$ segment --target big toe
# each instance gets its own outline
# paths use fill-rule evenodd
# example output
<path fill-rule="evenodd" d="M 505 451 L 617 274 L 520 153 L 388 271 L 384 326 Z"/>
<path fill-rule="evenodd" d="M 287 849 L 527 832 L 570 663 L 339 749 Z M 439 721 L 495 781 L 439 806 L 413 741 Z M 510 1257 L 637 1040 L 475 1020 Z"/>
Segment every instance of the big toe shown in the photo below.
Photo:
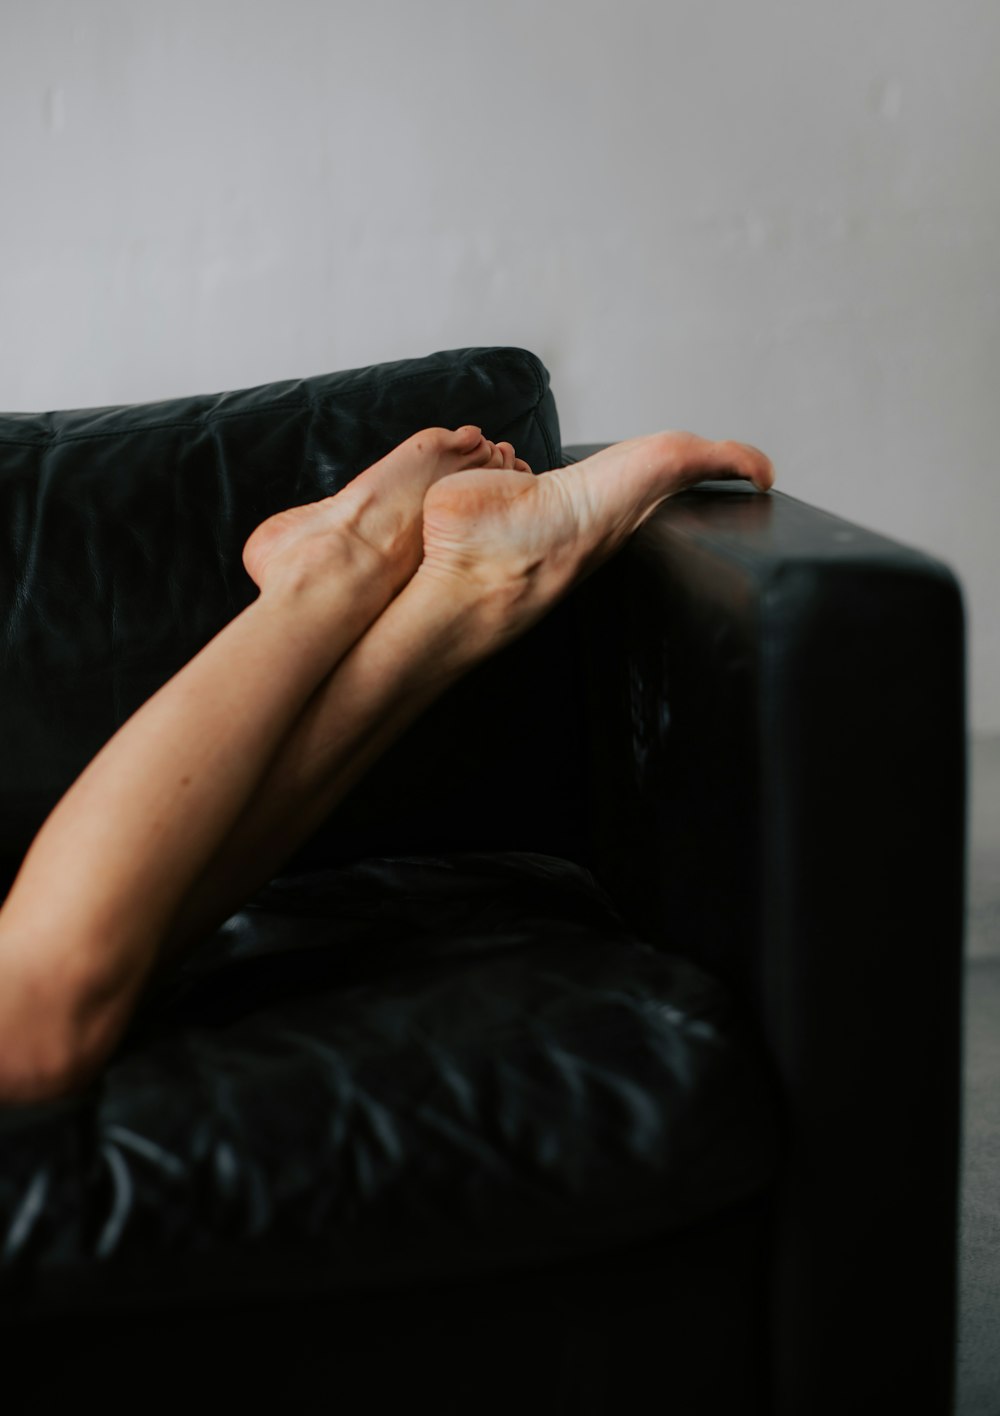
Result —
<path fill-rule="evenodd" d="M 475 425 L 462 425 L 451 434 L 454 448 L 459 451 L 470 451 L 477 446 L 482 436 L 481 428 Z"/>
<path fill-rule="evenodd" d="M 707 464 L 722 479 L 739 478 L 749 481 L 761 491 L 769 490 L 774 482 L 775 476 L 772 462 L 760 449 L 748 444 L 731 440 L 711 443 Z"/>
<path fill-rule="evenodd" d="M 758 469 L 753 479 L 755 484 L 762 490 L 768 490 L 773 486 L 775 479 L 775 472 L 772 460 L 760 450 L 751 446 L 751 450 L 756 456 L 758 460 Z"/>
<path fill-rule="evenodd" d="M 775 478 L 774 468 L 770 458 L 759 449 L 750 444 L 736 444 L 742 449 L 743 460 L 749 480 L 759 489 L 765 491 L 770 489 L 773 485 Z"/>
<path fill-rule="evenodd" d="M 481 436 L 479 429 L 473 429 L 470 424 L 454 430 L 440 426 L 426 427 L 415 433 L 404 443 L 400 447 L 419 454 L 441 457 L 475 447 Z"/>

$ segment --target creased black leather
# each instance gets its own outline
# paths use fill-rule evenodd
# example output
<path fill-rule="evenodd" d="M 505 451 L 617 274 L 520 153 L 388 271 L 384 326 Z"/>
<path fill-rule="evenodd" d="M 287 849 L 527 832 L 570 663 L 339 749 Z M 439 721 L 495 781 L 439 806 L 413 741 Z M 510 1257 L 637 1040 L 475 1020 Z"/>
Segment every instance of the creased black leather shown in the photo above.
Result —
<path fill-rule="evenodd" d="M 367 860 L 277 882 L 260 893 L 160 989 L 97 1084 L 70 1102 L 0 1112 L 0 1285 L 18 1314 L 245 1296 L 247 1292 L 342 1292 L 553 1260 L 684 1227 L 760 1189 L 774 1172 L 778 1132 L 770 1085 L 726 990 L 696 967 L 636 940 L 587 871 L 557 857 L 513 852 Z"/>

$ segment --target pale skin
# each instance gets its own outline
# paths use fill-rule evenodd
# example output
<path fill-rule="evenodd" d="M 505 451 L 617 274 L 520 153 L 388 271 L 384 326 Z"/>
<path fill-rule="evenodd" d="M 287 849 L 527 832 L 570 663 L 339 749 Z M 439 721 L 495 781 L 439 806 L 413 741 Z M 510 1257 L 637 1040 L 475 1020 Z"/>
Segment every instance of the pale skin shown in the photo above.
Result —
<path fill-rule="evenodd" d="M 755 447 L 674 430 L 617 443 L 578 464 L 535 476 L 509 443 L 492 443 L 476 427 L 423 429 L 332 497 L 267 518 L 247 540 L 242 559 L 260 594 L 120 727 L 57 803 L 34 838 L 0 913 L 0 1105 L 19 1105 L 57 1098 L 89 1084 L 111 1056 L 149 982 L 222 923 L 279 870 L 386 748 L 443 692 L 474 665 L 531 627 L 580 580 L 614 554 L 667 497 L 707 479 L 740 478 L 766 492 L 775 480 L 771 461 Z"/>

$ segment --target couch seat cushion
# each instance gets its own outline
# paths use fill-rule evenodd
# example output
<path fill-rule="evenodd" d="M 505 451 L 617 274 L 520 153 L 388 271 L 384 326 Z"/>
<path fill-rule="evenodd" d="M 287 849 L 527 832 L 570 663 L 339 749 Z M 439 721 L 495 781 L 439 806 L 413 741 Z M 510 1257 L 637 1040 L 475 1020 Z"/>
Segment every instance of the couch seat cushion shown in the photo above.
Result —
<path fill-rule="evenodd" d="M 776 1164 L 777 1128 L 772 1084 L 739 1009 L 721 985 L 690 964 L 632 936 L 588 871 L 563 859 L 534 853 L 506 852 L 371 858 L 274 880 L 150 996 L 104 1074 L 84 1095 L 0 1113 L 0 1288 L 8 1315 L 183 1302 L 190 1297 L 313 1292 L 336 1294 L 557 1260 L 686 1226 L 766 1186 Z"/>

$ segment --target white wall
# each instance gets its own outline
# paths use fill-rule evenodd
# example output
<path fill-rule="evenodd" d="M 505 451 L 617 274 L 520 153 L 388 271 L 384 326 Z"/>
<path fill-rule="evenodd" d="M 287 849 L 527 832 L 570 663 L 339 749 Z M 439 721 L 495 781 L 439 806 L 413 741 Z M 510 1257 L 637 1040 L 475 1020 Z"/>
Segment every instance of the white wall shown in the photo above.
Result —
<path fill-rule="evenodd" d="M 471 344 L 517 344 L 536 351 L 550 369 L 566 441 L 614 440 L 673 426 L 756 443 L 775 459 L 781 489 L 943 557 L 963 578 L 971 626 L 971 718 L 977 731 L 1000 730 L 1000 469 L 996 452 L 1000 387 L 1000 6 L 993 0 L 608 0 L 0 0 L 0 407 L 14 411 L 128 402 L 234 388 Z"/>

